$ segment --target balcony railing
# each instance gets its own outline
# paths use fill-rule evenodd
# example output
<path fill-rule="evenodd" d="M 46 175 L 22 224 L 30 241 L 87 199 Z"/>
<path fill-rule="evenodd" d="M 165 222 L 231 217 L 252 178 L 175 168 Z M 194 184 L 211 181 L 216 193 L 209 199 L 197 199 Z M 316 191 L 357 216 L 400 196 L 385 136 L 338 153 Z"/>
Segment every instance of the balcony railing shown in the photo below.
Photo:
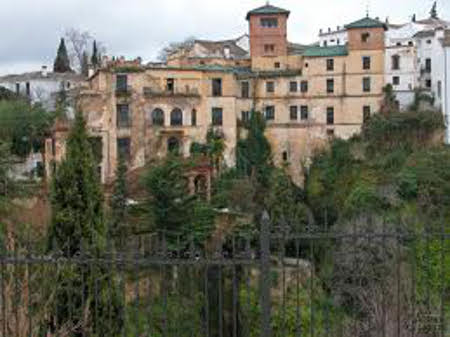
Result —
<path fill-rule="evenodd" d="M 116 87 L 115 92 L 117 97 L 118 96 L 130 96 L 132 92 L 132 87 L 129 85 L 125 86 L 120 86 Z"/>
<path fill-rule="evenodd" d="M 184 88 L 180 88 L 172 90 L 165 90 L 158 88 L 143 87 L 143 93 L 145 97 L 172 97 L 176 96 L 181 97 L 199 97 L 200 95 L 199 90 L 196 88 L 190 88 L 188 87 Z"/>

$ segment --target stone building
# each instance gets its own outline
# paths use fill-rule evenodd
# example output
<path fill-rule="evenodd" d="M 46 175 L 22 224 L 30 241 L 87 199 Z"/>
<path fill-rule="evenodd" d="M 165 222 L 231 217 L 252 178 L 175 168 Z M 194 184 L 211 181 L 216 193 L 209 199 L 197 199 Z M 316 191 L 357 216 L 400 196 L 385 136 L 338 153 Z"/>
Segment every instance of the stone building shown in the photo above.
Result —
<path fill-rule="evenodd" d="M 419 89 L 434 98 L 434 105 L 436 109 L 442 109 L 443 90 L 444 54 L 441 42 L 445 30 L 450 28 L 450 22 L 438 17 L 435 4 L 428 19 L 416 20 L 416 14 L 412 17 L 411 21 L 403 24 L 390 24 L 387 19 L 385 23 L 387 28 L 385 36 L 386 55 L 385 60 L 385 82 L 393 85 L 400 109 L 406 109 L 414 102 L 415 91 Z M 339 26 L 336 30 L 320 31 L 319 36 L 320 46 L 346 43 L 348 39 L 348 31 Z"/>
<path fill-rule="evenodd" d="M 385 33 L 387 28 L 384 23 L 367 17 L 345 26 L 347 41 L 346 45 L 326 46 L 307 46 L 288 42 L 287 28 L 290 11 L 269 5 L 248 12 L 250 50 L 247 56 L 238 51 L 246 49 L 230 42 L 218 43 L 215 47 L 205 48 L 205 43 L 197 41 L 194 47 L 169 59 L 167 63 L 142 65 L 139 60 L 127 62 L 121 59 L 109 63 L 97 71 L 89 80 L 89 89 L 80 91 L 79 104 L 86 116 L 89 130 L 101 146 L 99 167 L 103 181 L 107 182 L 114 178 L 118 155 L 121 151 L 127 158 L 131 169 L 136 169 L 155 159 L 162 158 L 171 150 L 178 150 L 182 156 L 189 157 L 192 142 L 204 143 L 208 130 L 212 128 L 221 133 L 225 143 L 224 163 L 231 168 L 235 163 L 236 142 L 242 134 L 242 125 L 249 117 L 250 111 L 261 111 L 267 120 L 267 136 L 271 143 L 275 163 L 286 165 L 296 183 L 303 184 L 303 172 L 314 152 L 326 146 L 330 137 L 348 138 L 359 132 L 365 119 L 379 110 L 385 78 Z M 49 160 L 60 160 L 64 152 L 64 132 L 56 132 L 53 144 L 49 144 Z"/>

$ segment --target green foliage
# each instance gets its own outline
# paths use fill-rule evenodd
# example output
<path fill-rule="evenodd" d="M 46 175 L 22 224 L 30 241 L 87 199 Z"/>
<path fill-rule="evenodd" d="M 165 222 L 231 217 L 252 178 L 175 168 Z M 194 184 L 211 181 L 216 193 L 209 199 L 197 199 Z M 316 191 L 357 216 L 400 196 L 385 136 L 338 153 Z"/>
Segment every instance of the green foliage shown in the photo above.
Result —
<path fill-rule="evenodd" d="M 58 167 L 52 182 L 51 196 L 52 220 L 48 235 L 48 246 L 51 251 L 59 251 L 67 258 L 71 258 L 81 253 L 96 257 L 103 252 L 105 247 L 105 230 L 103 214 L 103 200 L 102 191 L 85 124 L 82 114 L 78 112 L 73 126 L 67 141 L 66 157 Z M 84 321 L 84 314 L 87 309 L 91 314 L 92 320 L 88 327 L 83 326 L 83 335 L 89 328 L 93 336 L 102 336 L 107 333 L 111 336 L 118 336 L 121 330 L 120 317 L 121 304 L 118 295 L 116 277 L 112 269 L 102 265 L 91 268 L 85 265 L 74 265 L 60 268 L 56 276 L 57 284 L 64 286 L 56 289 L 54 293 L 55 309 L 51 316 L 62 326 L 67 324 L 76 325 Z M 112 324 L 107 324 L 107 317 L 113 318 Z M 85 304 L 82 296 L 86 296 Z M 102 308 L 112 308 L 108 310 Z"/>
<path fill-rule="evenodd" d="M 124 157 L 120 154 L 116 174 L 116 180 L 114 184 L 114 188 L 110 203 L 111 215 L 109 233 L 109 237 L 113 239 L 116 248 L 122 248 L 125 242 L 126 230 L 126 223 L 128 212 L 128 190 L 126 178 L 127 170 L 127 166 Z"/>
<path fill-rule="evenodd" d="M 61 38 L 59 47 L 58 48 L 57 55 L 54 62 L 53 71 L 57 73 L 71 72 L 72 70 L 70 66 L 70 61 L 65 43 L 65 42 L 64 38 Z"/>
<path fill-rule="evenodd" d="M 100 62 L 99 56 L 98 53 L 97 44 L 95 40 L 93 42 L 93 49 L 91 57 L 91 63 L 96 69 L 99 66 Z"/>
<path fill-rule="evenodd" d="M 246 140 L 240 140 L 237 145 L 237 167 L 238 171 L 256 180 L 263 188 L 269 186 L 269 180 L 273 167 L 271 157 L 271 148 L 269 142 L 265 136 L 264 132 L 266 127 L 264 118 L 260 112 L 252 112 L 248 127 L 248 134 Z"/>
<path fill-rule="evenodd" d="M 210 128 L 207 133 L 206 140 L 206 144 L 197 143 L 197 142 L 192 143 L 190 151 L 193 156 L 195 157 L 200 155 L 208 158 L 211 165 L 219 170 L 221 162 L 223 158 L 223 153 L 225 149 L 225 144 L 223 135 L 214 130 L 215 129 Z"/>
<path fill-rule="evenodd" d="M 52 182 L 51 196 L 52 214 L 52 223 L 49 230 L 49 247 L 53 249 L 64 249 L 71 256 L 80 250 L 83 246 L 98 249 L 102 248 L 104 244 L 105 229 L 103 215 L 103 201 L 102 190 L 92 153 L 91 148 L 82 114 L 78 111 L 74 124 L 67 141 L 66 157 L 58 167 Z"/>
<path fill-rule="evenodd" d="M 37 151 L 43 151 L 45 139 L 49 136 L 52 125 L 57 114 L 53 112 L 46 111 L 41 105 L 29 105 L 26 101 L 16 100 L 14 101 L 0 101 L 0 139 L 11 144 L 11 152 L 15 155 L 21 157 L 26 157 L 32 150 Z"/>
<path fill-rule="evenodd" d="M 144 178 L 144 185 L 149 195 L 148 206 L 150 212 L 151 226 L 153 230 L 175 233 L 182 235 L 184 239 L 191 238 L 198 242 L 202 241 L 208 236 L 214 225 L 214 218 L 212 210 L 206 202 L 189 193 L 187 178 L 184 174 L 195 164 L 189 163 L 185 163 L 179 158 L 175 156 L 169 156 L 161 163 L 151 167 Z"/>

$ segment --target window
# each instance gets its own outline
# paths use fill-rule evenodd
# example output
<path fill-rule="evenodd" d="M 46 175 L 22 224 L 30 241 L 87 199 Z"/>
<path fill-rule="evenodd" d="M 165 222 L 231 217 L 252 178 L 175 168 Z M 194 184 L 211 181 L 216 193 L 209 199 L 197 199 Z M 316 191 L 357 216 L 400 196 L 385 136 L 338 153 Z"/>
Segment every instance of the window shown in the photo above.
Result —
<path fill-rule="evenodd" d="M 120 128 L 129 128 L 131 125 L 130 118 L 129 105 L 127 104 L 118 104 L 117 107 L 117 127 Z"/>
<path fill-rule="evenodd" d="M 326 120 L 327 124 L 330 125 L 334 124 L 334 107 L 328 107 L 327 109 L 327 113 Z"/>
<path fill-rule="evenodd" d="M 361 36 L 361 40 L 363 43 L 367 43 L 370 37 L 370 33 L 366 32 L 364 33 L 362 33 Z"/>
<path fill-rule="evenodd" d="M 398 55 L 393 55 L 392 58 L 392 70 L 399 70 L 400 68 L 400 56 Z"/>
<path fill-rule="evenodd" d="M 335 134 L 334 130 L 332 129 L 327 129 L 327 135 L 329 138 L 333 138 Z"/>
<path fill-rule="evenodd" d="M 308 106 L 304 105 L 302 105 L 301 108 L 301 120 L 307 120 L 308 118 Z"/>
<path fill-rule="evenodd" d="M 31 96 L 31 91 L 30 82 L 26 82 L 26 96 L 29 97 Z"/>
<path fill-rule="evenodd" d="M 127 75 L 120 75 L 120 74 L 116 76 L 116 90 L 119 91 L 127 91 L 128 85 L 128 79 Z"/>
<path fill-rule="evenodd" d="M 16 95 L 19 95 L 20 93 L 20 83 L 16 83 L 15 87 L 16 93 Z"/>
<path fill-rule="evenodd" d="M 241 121 L 244 122 L 248 122 L 250 119 L 250 111 L 241 111 Z"/>
<path fill-rule="evenodd" d="M 298 119 L 298 107 L 296 106 L 290 106 L 290 120 L 293 120 L 294 121 Z"/>
<path fill-rule="evenodd" d="M 274 120 L 275 118 L 275 107 L 273 106 L 266 106 L 265 111 L 265 119 L 268 120 Z"/>
<path fill-rule="evenodd" d="M 426 59 L 425 70 L 426 72 L 431 73 L 432 67 L 432 62 L 430 58 L 428 58 Z"/>
<path fill-rule="evenodd" d="M 221 96 L 222 96 L 222 79 L 218 78 L 212 80 L 212 96 L 216 97 Z"/>
<path fill-rule="evenodd" d="M 327 59 L 326 63 L 326 67 L 327 71 L 333 71 L 334 69 L 334 59 Z"/>
<path fill-rule="evenodd" d="M 333 93 L 334 91 L 334 79 L 327 79 L 326 83 L 327 93 Z"/>
<path fill-rule="evenodd" d="M 274 68 L 279 69 L 281 66 L 280 62 L 275 62 L 274 64 Z"/>
<path fill-rule="evenodd" d="M 340 39 L 337 39 L 337 45 L 340 45 Z"/>
<path fill-rule="evenodd" d="M 363 59 L 363 70 L 370 70 L 371 66 L 371 57 L 367 56 L 364 56 Z"/>
<path fill-rule="evenodd" d="M 275 51 L 275 45 L 273 44 L 265 44 L 264 47 L 264 52 L 267 53 L 274 53 Z"/>
<path fill-rule="evenodd" d="M 442 83 L 443 82 L 439 81 L 437 83 L 437 90 L 438 98 L 441 98 L 442 96 Z"/>
<path fill-rule="evenodd" d="M 196 109 L 192 109 L 191 114 L 191 126 L 196 126 L 197 124 L 197 113 Z"/>
<path fill-rule="evenodd" d="M 306 81 L 301 81 L 301 92 L 304 93 L 308 92 L 308 82 Z"/>
<path fill-rule="evenodd" d="M 402 43 L 400 42 L 398 42 L 397 41 L 396 46 L 402 46 Z"/>
<path fill-rule="evenodd" d="M 181 110 L 178 108 L 173 109 L 170 116 L 170 125 L 173 126 L 179 126 L 183 125 L 183 114 Z"/>
<path fill-rule="evenodd" d="M 266 92 L 269 93 L 274 93 L 275 89 L 275 83 L 273 81 L 270 81 L 266 82 Z"/>
<path fill-rule="evenodd" d="M 270 28 L 274 28 L 278 27 L 278 19 L 274 18 L 261 18 L 260 22 L 261 26 L 261 27 Z"/>
<path fill-rule="evenodd" d="M 323 44 L 324 47 L 327 47 L 328 43 L 327 41 L 324 41 Z"/>
<path fill-rule="evenodd" d="M 298 90 L 298 83 L 295 81 L 291 81 L 289 85 L 289 88 L 290 92 L 297 92 Z"/>
<path fill-rule="evenodd" d="M 121 157 L 128 161 L 130 158 L 131 151 L 130 150 L 130 138 L 126 137 L 128 138 L 118 138 L 117 141 L 117 150 L 118 158 Z"/>
<path fill-rule="evenodd" d="M 287 151 L 284 151 L 282 154 L 282 158 L 284 162 L 287 162 L 288 160 L 288 155 Z"/>
<path fill-rule="evenodd" d="M 427 40 L 426 42 L 427 44 L 431 44 L 433 42 L 431 40 Z"/>
<path fill-rule="evenodd" d="M 408 44 L 408 46 L 412 46 L 415 44 L 411 41 L 409 41 Z"/>
<path fill-rule="evenodd" d="M 163 126 L 164 124 L 164 111 L 158 108 L 152 111 L 152 125 L 159 126 Z"/>
<path fill-rule="evenodd" d="M 366 77 L 364 78 L 363 79 L 363 92 L 370 92 L 371 90 L 371 79 L 370 77 Z"/>
<path fill-rule="evenodd" d="M 175 87 L 174 79 L 172 78 L 168 78 L 166 81 L 166 91 L 172 93 L 173 95 Z"/>
<path fill-rule="evenodd" d="M 371 111 L 371 107 L 369 106 L 364 106 L 363 109 L 363 122 L 365 123 L 370 119 Z"/>
<path fill-rule="evenodd" d="M 224 109 L 215 107 L 216 108 L 212 108 L 212 125 L 215 126 L 222 126 L 223 124 L 223 110 Z"/>
<path fill-rule="evenodd" d="M 176 137 L 172 137 L 168 139 L 167 144 L 167 149 L 168 153 L 175 154 L 173 155 L 178 155 L 180 151 L 180 142 Z"/>
<path fill-rule="evenodd" d="M 431 88 L 432 86 L 432 82 L 429 78 L 427 81 L 426 79 L 426 88 Z"/>
<path fill-rule="evenodd" d="M 392 80 L 394 86 L 395 85 L 399 85 L 400 83 L 400 77 L 398 76 L 394 76 Z"/>
<path fill-rule="evenodd" d="M 243 82 L 241 82 L 241 97 L 244 98 L 249 98 L 249 82 L 245 81 Z"/>

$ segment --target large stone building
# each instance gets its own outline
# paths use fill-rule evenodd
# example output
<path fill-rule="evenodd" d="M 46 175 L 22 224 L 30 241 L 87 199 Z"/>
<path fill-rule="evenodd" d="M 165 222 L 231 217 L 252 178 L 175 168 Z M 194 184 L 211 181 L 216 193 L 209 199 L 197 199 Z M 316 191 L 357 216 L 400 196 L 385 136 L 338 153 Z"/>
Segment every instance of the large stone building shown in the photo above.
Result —
<path fill-rule="evenodd" d="M 303 181 L 303 171 L 314 152 L 326 145 L 330 137 L 347 138 L 359 132 L 365 119 L 379 110 L 385 78 L 385 38 L 387 26 L 380 21 L 367 17 L 345 26 L 346 44 L 333 46 L 303 45 L 288 42 L 287 28 L 290 11 L 269 5 L 249 11 L 246 18 L 249 24 L 249 52 L 242 41 L 230 40 L 215 44 L 198 41 L 185 52 L 172 55 L 165 64 L 142 65 L 139 60 L 128 62 L 122 59 L 112 61 L 97 71 L 89 80 L 89 89 L 81 91 L 79 103 L 87 118 L 89 130 L 101 146 L 100 170 L 103 181 L 107 182 L 114 178 L 119 152 L 126 154 L 131 169 L 138 168 L 153 160 L 164 157 L 170 149 L 178 149 L 183 156 L 189 156 L 192 142 L 204 142 L 209 129 L 214 128 L 222 133 L 226 146 L 223 162 L 228 166 L 234 166 L 236 145 L 241 133 L 242 122 L 248 119 L 251 111 L 261 111 L 267 120 L 267 135 L 271 143 L 275 163 L 287 165 L 294 180 L 301 185 Z M 48 144 L 49 160 L 59 160 L 64 153 L 64 132 L 55 133 L 55 142 Z"/>

